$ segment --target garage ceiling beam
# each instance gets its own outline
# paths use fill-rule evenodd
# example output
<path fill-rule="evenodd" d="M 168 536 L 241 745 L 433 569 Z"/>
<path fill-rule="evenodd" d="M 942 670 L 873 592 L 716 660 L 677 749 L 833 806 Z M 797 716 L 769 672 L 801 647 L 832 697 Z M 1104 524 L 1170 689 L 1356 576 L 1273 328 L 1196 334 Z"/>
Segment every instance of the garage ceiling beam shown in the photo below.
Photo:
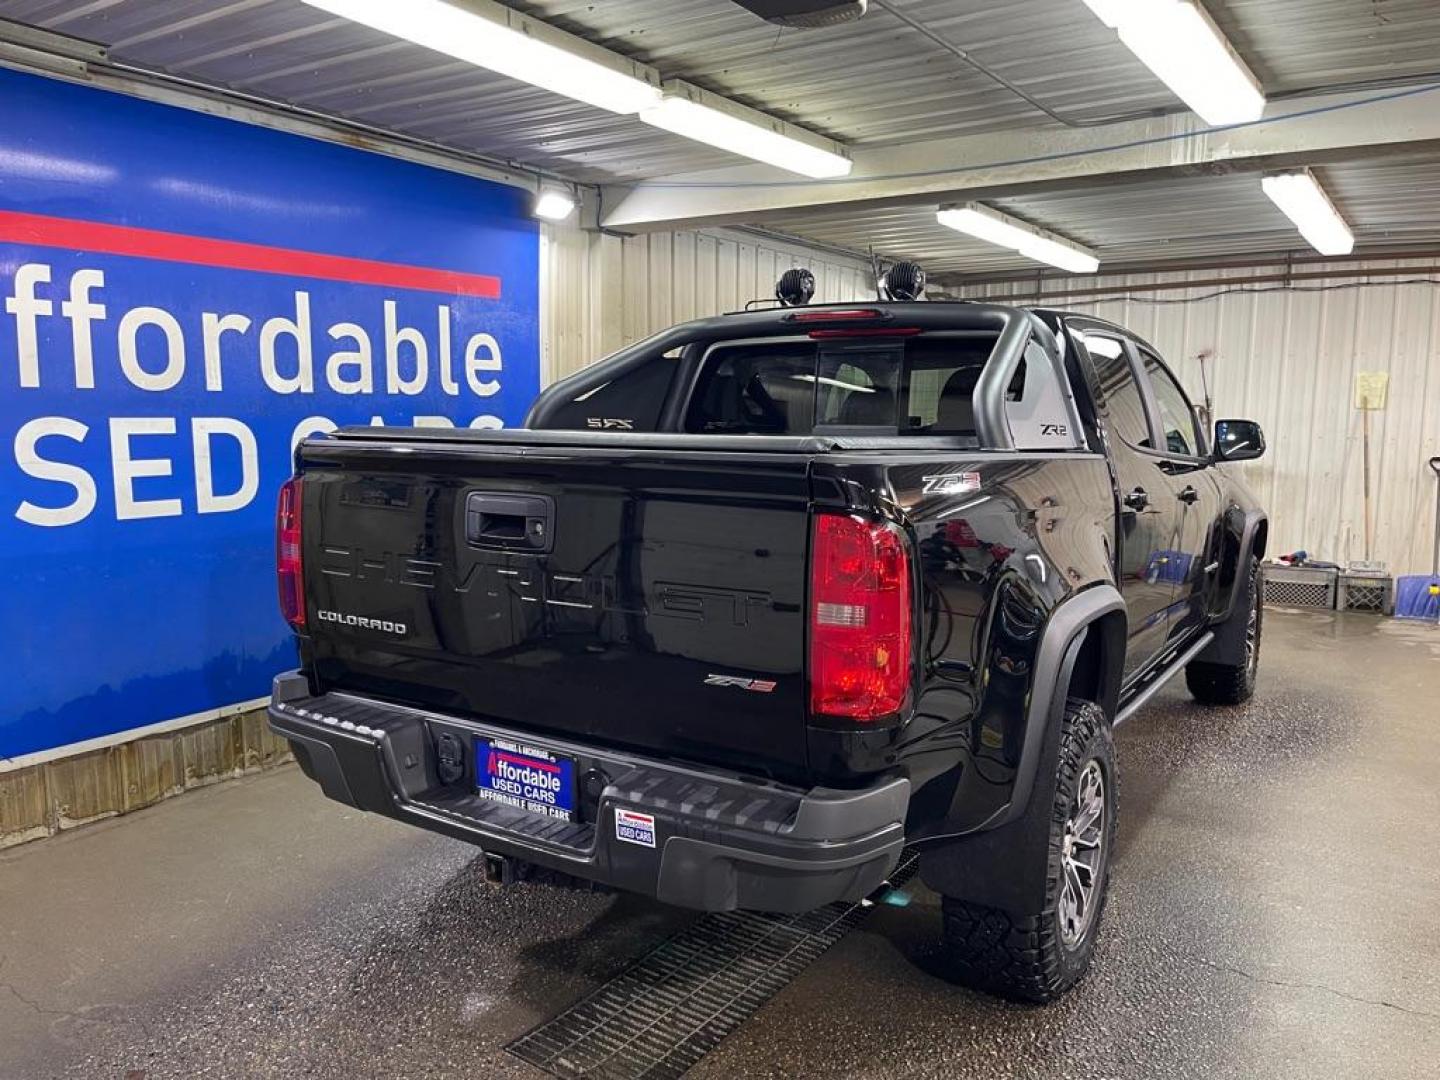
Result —
<path fill-rule="evenodd" d="M 798 181 L 766 166 L 742 166 L 677 175 L 604 189 L 604 226 L 625 231 L 776 221 L 796 212 L 959 201 L 1075 186 L 1092 187 L 1106 180 L 1214 170 L 1260 170 L 1440 146 L 1440 83 L 1402 89 L 1290 99 L 1269 105 L 1264 120 L 1211 130 L 1189 112 L 1081 130 L 1032 129 L 981 134 L 873 149 L 855 148 L 852 176 L 842 181 Z"/>

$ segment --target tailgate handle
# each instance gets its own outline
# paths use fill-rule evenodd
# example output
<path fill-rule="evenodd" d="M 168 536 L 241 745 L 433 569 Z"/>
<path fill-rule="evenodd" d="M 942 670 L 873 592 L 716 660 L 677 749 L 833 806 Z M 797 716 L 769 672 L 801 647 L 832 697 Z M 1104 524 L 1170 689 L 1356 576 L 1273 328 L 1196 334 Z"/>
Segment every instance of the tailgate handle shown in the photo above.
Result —
<path fill-rule="evenodd" d="M 466 539 L 471 545 L 488 548 L 538 554 L 551 552 L 553 545 L 554 502 L 550 496 L 512 493 L 470 492 L 466 502 Z"/>

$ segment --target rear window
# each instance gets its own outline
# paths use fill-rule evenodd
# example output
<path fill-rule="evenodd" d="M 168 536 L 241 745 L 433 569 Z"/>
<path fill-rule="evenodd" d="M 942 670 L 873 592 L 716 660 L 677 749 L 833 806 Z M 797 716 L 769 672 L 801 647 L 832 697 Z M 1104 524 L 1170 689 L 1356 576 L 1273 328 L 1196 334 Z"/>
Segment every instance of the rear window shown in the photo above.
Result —
<path fill-rule="evenodd" d="M 976 435 L 971 403 L 972 393 L 995 342 L 993 333 L 877 343 L 862 341 L 817 342 L 813 341 L 740 342 L 713 347 L 707 355 L 686 420 L 687 431 L 734 434 L 802 435 L 835 429 L 871 429 L 881 434 Z M 1023 385 L 1023 365 L 1016 381 Z"/>
<path fill-rule="evenodd" d="M 688 431 L 699 432 L 781 435 L 812 431 L 814 417 L 816 364 L 816 347 L 811 341 L 790 343 L 750 343 L 711 350 L 693 395 L 686 426 Z"/>

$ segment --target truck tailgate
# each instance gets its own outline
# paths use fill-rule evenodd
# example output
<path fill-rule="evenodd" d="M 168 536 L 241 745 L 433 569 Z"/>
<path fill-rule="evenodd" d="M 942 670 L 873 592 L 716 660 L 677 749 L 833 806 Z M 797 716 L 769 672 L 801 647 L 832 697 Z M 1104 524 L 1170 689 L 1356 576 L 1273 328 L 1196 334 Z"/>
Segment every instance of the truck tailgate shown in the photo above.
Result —
<path fill-rule="evenodd" d="M 499 720 L 518 727 L 792 778 L 805 772 L 804 606 L 810 461 L 807 455 L 523 445 L 524 432 L 505 445 L 431 438 L 410 446 L 392 440 L 312 441 L 302 447 L 304 575 L 308 615 L 304 642 L 322 690 L 348 690 L 450 713 Z"/>

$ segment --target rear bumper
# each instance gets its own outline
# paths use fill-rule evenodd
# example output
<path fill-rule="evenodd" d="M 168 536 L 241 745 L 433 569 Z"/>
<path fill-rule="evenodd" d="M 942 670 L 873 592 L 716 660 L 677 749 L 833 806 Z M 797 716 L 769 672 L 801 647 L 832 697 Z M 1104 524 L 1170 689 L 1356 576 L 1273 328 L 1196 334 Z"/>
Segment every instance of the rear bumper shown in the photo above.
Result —
<path fill-rule="evenodd" d="M 291 742 L 303 769 L 331 799 L 478 844 L 488 853 L 505 855 L 698 910 L 805 911 L 836 900 L 858 900 L 879 886 L 899 860 L 911 785 L 906 778 L 888 777 L 863 790 L 799 789 L 667 764 L 631 755 L 533 735 L 341 693 L 312 696 L 301 672 L 277 676 L 269 712 L 270 728 Z M 470 775 L 456 784 L 442 784 L 437 773 L 436 739 L 451 734 L 467 749 L 479 735 L 543 743 L 550 750 L 575 757 L 582 782 L 582 820 L 554 821 L 477 798 Z M 615 813 L 618 808 L 654 817 L 654 846 L 617 837 Z"/>

